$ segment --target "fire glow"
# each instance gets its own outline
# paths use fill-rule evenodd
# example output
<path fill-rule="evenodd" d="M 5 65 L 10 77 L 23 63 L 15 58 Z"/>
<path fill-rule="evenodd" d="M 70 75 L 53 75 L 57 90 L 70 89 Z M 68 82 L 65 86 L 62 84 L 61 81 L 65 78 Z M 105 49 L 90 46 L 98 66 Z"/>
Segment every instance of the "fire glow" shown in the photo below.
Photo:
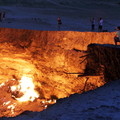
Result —
<path fill-rule="evenodd" d="M 30 101 L 34 101 L 37 97 L 38 99 L 39 95 L 34 89 L 35 88 L 32 78 L 31 78 L 24 76 L 23 76 L 19 82 L 19 85 L 15 86 L 11 86 L 11 91 L 16 92 L 14 91 L 18 91 L 23 94 L 20 98 L 14 98 L 17 100 L 21 102 Z"/>

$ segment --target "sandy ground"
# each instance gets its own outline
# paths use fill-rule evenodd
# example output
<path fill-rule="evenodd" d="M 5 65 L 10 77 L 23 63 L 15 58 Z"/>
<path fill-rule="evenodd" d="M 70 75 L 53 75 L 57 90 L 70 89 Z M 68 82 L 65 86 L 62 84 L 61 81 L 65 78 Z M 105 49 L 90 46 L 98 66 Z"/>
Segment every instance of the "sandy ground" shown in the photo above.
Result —
<path fill-rule="evenodd" d="M 98 31 L 98 20 L 101 16 L 103 18 L 104 22 L 103 26 L 103 30 L 114 31 L 115 27 L 119 25 L 120 25 L 120 21 L 119 23 L 120 18 L 119 13 L 120 9 L 120 5 L 116 4 L 112 2 L 99 2 L 99 3 L 94 1 L 94 3 L 86 1 L 87 2 L 75 2 L 71 0 L 71 2 L 65 1 L 67 2 L 63 2 L 63 0 L 61 0 L 58 2 L 57 2 L 54 0 L 47 0 L 47 1 L 49 4 L 44 7 L 45 6 L 43 6 L 39 8 L 38 7 L 34 8 L 30 7 L 10 6 L 1 6 L 0 9 L 1 11 L 5 11 L 6 12 L 6 16 L 5 20 L 0 23 L 0 27 L 15 28 L 26 29 L 45 30 L 54 30 L 52 31 L 58 30 L 57 21 L 57 17 L 59 17 L 60 16 L 62 20 L 61 30 L 66 31 L 91 31 L 91 24 L 90 20 L 93 16 L 95 18 L 96 22 L 95 31 Z M 51 5 L 52 3 L 52 7 Z M 50 8 L 49 6 L 50 4 Z"/>

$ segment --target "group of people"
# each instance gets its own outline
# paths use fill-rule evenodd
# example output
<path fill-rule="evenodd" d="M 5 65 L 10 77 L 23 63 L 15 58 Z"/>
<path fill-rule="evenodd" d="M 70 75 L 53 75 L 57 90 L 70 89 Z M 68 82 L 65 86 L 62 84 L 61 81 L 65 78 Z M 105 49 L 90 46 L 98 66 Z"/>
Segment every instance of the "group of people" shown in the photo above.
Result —
<path fill-rule="evenodd" d="M 119 41 L 120 43 L 120 26 L 119 26 L 115 29 L 116 31 L 116 35 L 114 37 L 114 42 L 116 46 Z M 101 32 L 103 31 L 103 19 L 101 18 L 99 18 L 98 27 L 98 31 Z M 91 30 L 94 31 L 95 29 L 95 19 L 93 17 L 91 20 Z"/>
<path fill-rule="evenodd" d="M 103 31 L 103 19 L 101 18 L 99 18 L 98 25 L 98 31 L 101 32 Z M 94 31 L 95 29 L 96 22 L 94 17 L 93 19 L 92 17 L 91 22 L 91 31 Z"/>
<path fill-rule="evenodd" d="M 3 12 L 0 12 L 0 22 L 2 22 L 5 18 L 5 12 L 1 11 Z"/>
<path fill-rule="evenodd" d="M 99 18 L 98 27 L 98 31 L 101 32 L 103 31 L 103 19 L 101 18 Z M 95 30 L 95 26 L 96 22 L 95 23 L 95 18 L 92 18 L 91 21 L 91 30 L 94 31 Z M 58 22 L 58 30 L 60 30 L 60 25 L 61 27 L 62 22 L 60 17 L 59 16 L 57 20 Z"/>
<path fill-rule="evenodd" d="M 116 34 L 114 38 L 115 45 L 117 45 L 117 42 L 120 42 L 120 27 L 119 25 L 116 29 L 116 31 L 117 29 Z M 99 18 L 98 25 L 98 31 L 101 32 L 103 31 L 103 19 L 101 18 Z M 94 31 L 95 30 L 95 26 L 96 22 L 95 23 L 95 18 L 92 18 L 91 21 L 91 30 Z M 59 31 L 62 23 L 62 21 L 60 17 L 59 16 L 57 20 L 58 24 L 58 29 Z"/>

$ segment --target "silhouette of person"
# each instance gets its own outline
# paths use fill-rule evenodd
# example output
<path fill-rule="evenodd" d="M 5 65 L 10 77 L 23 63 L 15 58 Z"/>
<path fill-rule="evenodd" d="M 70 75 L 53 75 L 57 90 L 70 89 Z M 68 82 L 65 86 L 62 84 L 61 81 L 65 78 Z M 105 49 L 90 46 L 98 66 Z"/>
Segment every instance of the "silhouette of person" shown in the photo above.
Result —
<path fill-rule="evenodd" d="M 2 12 L 0 12 L 0 22 L 2 22 Z"/>
<path fill-rule="evenodd" d="M 2 12 L 2 19 L 6 20 L 5 19 L 5 12 Z"/>
<path fill-rule="evenodd" d="M 93 17 L 91 20 L 91 30 L 94 31 L 95 29 L 95 19 Z"/>
<path fill-rule="evenodd" d="M 0 21 L 2 22 L 5 18 L 5 12 L 0 12 Z"/>
<path fill-rule="evenodd" d="M 114 38 L 115 45 L 117 45 L 117 42 L 120 42 L 120 27 L 119 25 L 116 29 L 116 31 L 117 29 L 116 34 Z"/>
<path fill-rule="evenodd" d="M 100 17 L 99 22 L 98 31 L 101 32 L 103 28 L 103 19 L 101 18 Z"/>
<path fill-rule="evenodd" d="M 58 22 L 58 30 L 60 30 L 60 29 L 62 22 L 60 17 L 59 16 L 57 20 Z"/>

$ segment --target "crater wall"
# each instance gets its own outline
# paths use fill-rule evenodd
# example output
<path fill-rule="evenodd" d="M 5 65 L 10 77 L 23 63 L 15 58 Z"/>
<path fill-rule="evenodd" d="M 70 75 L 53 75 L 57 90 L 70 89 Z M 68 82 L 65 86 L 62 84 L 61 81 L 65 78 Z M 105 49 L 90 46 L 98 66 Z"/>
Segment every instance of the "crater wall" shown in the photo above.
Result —
<path fill-rule="evenodd" d="M 45 109 L 50 105 L 55 103 L 57 99 L 68 97 L 72 94 L 77 93 L 81 93 L 90 90 L 92 90 L 105 84 L 106 83 L 105 76 L 107 73 L 105 74 L 104 70 L 98 70 L 98 73 L 99 74 L 92 74 L 97 72 L 91 72 L 96 63 L 96 67 L 100 68 L 95 61 L 99 56 L 96 50 L 99 47 L 92 47 L 94 53 L 95 52 L 96 57 L 88 57 L 91 50 L 91 46 L 89 49 L 88 45 L 93 43 L 100 44 L 114 44 L 113 39 L 115 32 L 84 32 L 62 31 L 40 31 L 28 30 L 16 29 L 0 28 L 0 93 L 1 91 L 0 98 L 0 117 L 6 116 L 11 117 L 18 115 L 23 112 L 27 110 L 32 111 L 41 111 Z M 32 94 L 28 96 L 28 100 L 21 102 L 20 100 L 26 93 L 32 85 L 26 88 L 26 91 L 21 91 L 23 81 L 27 81 L 24 84 L 28 85 L 29 81 L 32 81 L 34 85 L 34 90 L 37 94 L 33 100 Z M 106 50 L 107 55 L 109 55 L 109 49 L 105 49 L 101 47 L 100 46 L 100 51 L 104 52 Z M 104 60 L 105 53 L 103 57 L 102 53 L 101 56 Z M 114 57 L 110 58 L 114 60 Z M 104 61 L 101 62 L 104 63 Z"/>

